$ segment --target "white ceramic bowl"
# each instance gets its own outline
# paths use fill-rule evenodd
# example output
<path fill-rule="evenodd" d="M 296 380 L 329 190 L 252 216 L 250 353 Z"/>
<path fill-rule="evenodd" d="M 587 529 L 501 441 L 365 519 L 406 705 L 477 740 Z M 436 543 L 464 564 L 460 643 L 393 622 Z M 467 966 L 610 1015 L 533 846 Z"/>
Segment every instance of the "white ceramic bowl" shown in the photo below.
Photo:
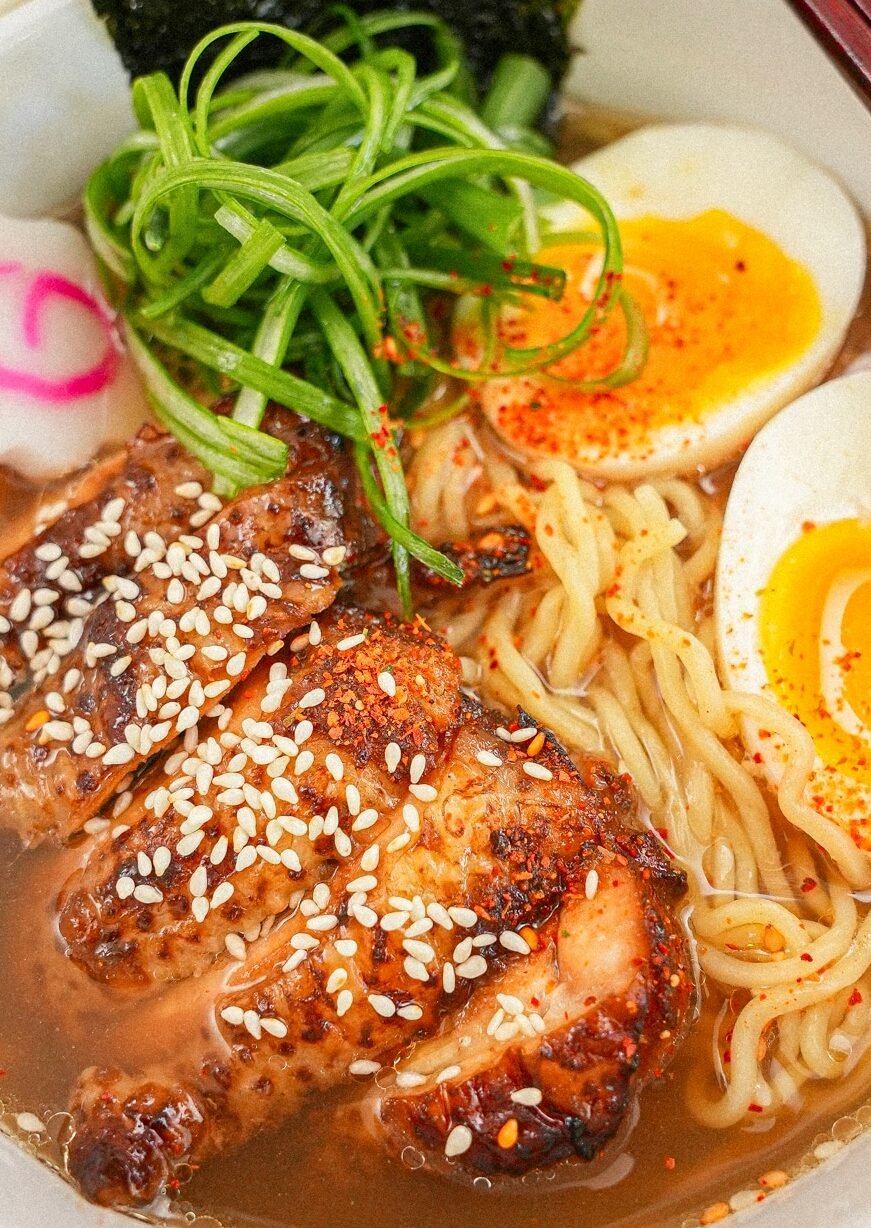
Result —
<path fill-rule="evenodd" d="M 574 35 L 583 50 L 567 83 L 574 95 L 610 107 L 663 118 L 738 121 L 767 127 L 837 174 L 871 218 L 871 115 L 782 0 L 584 0 Z M 40 214 L 74 200 L 88 171 L 132 125 L 125 73 L 88 0 L 27 0 L 7 12 L 11 0 L 0 0 L 0 212 L 24 216 Z M 756 1228 L 871 1228 L 871 1131 L 765 1203 L 727 1221 Z M 0 1228 L 124 1228 L 131 1219 L 86 1205 L 72 1190 L 4 1135 L 0 1135 Z"/>

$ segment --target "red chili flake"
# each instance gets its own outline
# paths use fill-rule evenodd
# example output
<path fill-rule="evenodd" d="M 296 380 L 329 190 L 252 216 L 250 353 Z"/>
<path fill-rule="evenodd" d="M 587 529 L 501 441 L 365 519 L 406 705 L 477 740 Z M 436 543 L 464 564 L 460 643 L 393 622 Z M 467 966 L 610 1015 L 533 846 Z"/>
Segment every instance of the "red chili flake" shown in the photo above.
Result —
<path fill-rule="evenodd" d="M 664 1162 L 665 1168 L 670 1171 L 674 1170 L 676 1166 L 676 1159 L 672 1156 L 664 1156 Z"/>
<path fill-rule="evenodd" d="M 809 962 L 813 962 L 813 956 L 809 953 L 805 951 L 800 957 L 802 961 Z"/>
<path fill-rule="evenodd" d="M 848 1005 L 854 1006 L 862 1003 L 863 999 L 862 992 L 855 988 L 848 999 Z"/>
<path fill-rule="evenodd" d="M 750 1103 L 748 1106 L 748 1111 L 756 1113 L 761 1113 L 764 1111 L 763 1106 L 759 1105 L 755 1103 Z"/>
<path fill-rule="evenodd" d="M 801 891 L 804 893 L 808 893 L 814 890 L 818 885 L 816 880 L 811 877 L 806 877 L 801 884 Z"/>

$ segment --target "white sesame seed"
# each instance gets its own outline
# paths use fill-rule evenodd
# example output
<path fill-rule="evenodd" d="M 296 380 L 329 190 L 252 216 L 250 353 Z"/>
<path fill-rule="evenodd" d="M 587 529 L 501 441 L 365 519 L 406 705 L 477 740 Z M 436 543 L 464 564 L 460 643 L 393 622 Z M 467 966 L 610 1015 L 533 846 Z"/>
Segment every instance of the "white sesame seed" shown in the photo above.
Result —
<path fill-rule="evenodd" d="M 384 756 L 387 769 L 391 774 L 395 771 L 401 760 L 401 749 L 396 742 L 391 742 L 386 745 Z"/>
<path fill-rule="evenodd" d="M 520 954 L 525 955 L 529 954 L 531 948 L 521 935 L 513 931 L 504 931 L 499 936 L 499 942 L 501 946 L 507 950 Z"/>
<path fill-rule="evenodd" d="M 196 851 L 205 836 L 201 830 L 185 836 L 180 840 L 176 847 L 176 854 L 180 857 L 185 857 L 190 855 Z"/>
<path fill-rule="evenodd" d="M 298 702 L 298 707 L 302 709 L 307 709 L 316 707 L 322 703 L 326 697 L 325 692 L 322 688 L 314 688 L 302 696 Z M 298 736 L 295 740 L 299 741 Z"/>
<path fill-rule="evenodd" d="M 337 993 L 346 983 L 348 979 L 348 972 L 343 968 L 337 968 L 331 974 L 326 983 L 326 992 L 330 994 Z"/>
<path fill-rule="evenodd" d="M 332 778 L 336 781 L 342 780 L 344 773 L 344 763 L 340 756 L 333 752 L 327 754 L 325 761 L 325 765 Z"/>
<path fill-rule="evenodd" d="M 537 728 L 533 727 L 524 727 L 510 733 L 511 742 L 519 743 L 530 740 L 535 737 L 538 732 Z"/>
<path fill-rule="evenodd" d="M 105 751 L 103 755 L 103 763 L 107 766 L 112 766 L 126 764 L 133 760 L 135 756 L 135 752 L 132 746 L 124 744 L 118 744 Z M 88 748 L 90 750 L 94 744 Z"/>
<path fill-rule="evenodd" d="M 350 1074 L 357 1076 L 368 1076 L 377 1073 L 381 1068 L 380 1063 L 368 1060 L 359 1059 L 350 1063 L 348 1070 Z"/>
<path fill-rule="evenodd" d="M 492 767 L 497 767 L 502 766 L 503 760 L 497 755 L 491 751 L 483 750 L 477 753 L 476 758 L 478 762 L 485 766 Z"/>
<path fill-rule="evenodd" d="M 280 1039 L 284 1038 L 287 1034 L 288 1030 L 287 1025 L 281 1020 L 271 1017 L 265 1017 L 261 1019 L 261 1025 L 263 1030 L 274 1037 Z"/>
<path fill-rule="evenodd" d="M 190 878 L 189 883 L 190 894 L 194 897 L 199 897 L 204 896 L 208 888 L 208 882 L 207 871 L 205 865 L 200 865 L 193 873 Z"/>
<path fill-rule="evenodd" d="M 235 960 L 241 962 L 246 958 L 247 952 L 247 946 L 244 939 L 240 934 L 231 932 L 225 936 L 225 947 L 229 955 Z"/>
<path fill-rule="evenodd" d="M 48 562 L 52 562 L 61 557 L 62 552 L 60 546 L 53 542 L 44 542 L 34 549 L 34 555 L 39 561 Z"/>
<path fill-rule="evenodd" d="M 366 637 L 365 633 L 359 633 L 344 638 L 336 644 L 337 651 L 346 651 L 352 649 L 365 641 Z"/>
<path fill-rule="evenodd" d="M 172 855 L 168 847 L 162 845 L 155 849 L 152 859 L 154 873 L 158 877 L 162 877 L 168 868 L 171 862 Z"/>
<path fill-rule="evenodd" d="M 335 1006 L 337 1017 L 342 1018 L 349 1011 L 353 1004 L 353 994 L 350 990 L 344 989 L 337 995 Z"/>
<path fill-rule="evenodd" d="M 378 811 L 373 808 L 367 808 L 360 813 L 351 826 L 353 832 L 363 831 L 373 826 L 380 818 Z"/>
<path fill-rule="evenodd" d="M 396 1075 L 395 1086 L 401 1089 L 410 1089 L 421 1085 L 427 1082 L 426 1076 L 418 1072 L 412 1071 L 403 1071 Z"/>
<path fill-rule="evenodd" d="M 588 872 L 585 881 L 585 896 L 588 900 L 592 900 L 597 892 L 599 881 L 599 876 L 597 870 L 593 869 Z"/>
<path fill-rule="evenodd" d="M 282 966 L 282 971 L 286 973 L 292 972 L 302 963 L 307 959 L 308 955 L 307 951 L 303 950 L 296 950 Z"/>
<path fill-rule="evenodd" d="M 134 894 L 136 885 L 134 881 L 131 877 L 125 875 L 119 877 L 115 885 L 115 889 L 119 899 L 123 900 Z"/>
<path fill-rule="evenodd" d="M 272 781 L 272 793 L 280 800 L 293 804 L 297 804 L 299 800 L 296 790 L 290 781 L 282 777 L 278 777 Z"/>
<path fill-rule="evenodd" d="M 479 919 L 476 913 L 471 909 L 460 906 L 452 906 L 448 908 L 448 913 L 455 924 L 463 928 L 472 928 L 477 924 Z"/>
<path fill-rule="evenodd" d="M 354 784 L 347 784 L 345 792 L 345 798 L 348 811 L 351 816 L 359 815 L 361 807 L 361 799 L 359 790 Z"/>
<path fill-rule="evenodd" d="M 110 668 L 110 676 L 114 678 L 121 676 L 125 672 L 132 662 L 132 658 L 129 654 L 117 659 Z"/>
<path fill-rule="evenodd" d="M 430 802 L 435 801 L 438 795 L 437 789 L 431 785 L 422 783 L 418 784 L 410 784 L 409 791 L 414 797 L 423 802 Z"/>
<path fill-rule="evenodd" d="M 374 889 L 377 885 L 377 878 L 372 875 L 362 875 L 350 881 L 346 885 L 346 889 L 348 893 L 361 892 L 368 892 Z"/>
<path fill-rule="evenodd" d="M 301 752 L 296 759 L 294 765 L 294 773 L 297 777 L 303 775 L 314 764 L 314 754 L 310 751 L 306 750 Z"/>
<path fill-rule="evenodd" d="M 511 1100 L 516 1103 L 526 1106 L 533 1107 L 539 1105 L 543 1098 L 541 1090 L 536 1087 L 526 1087 L 516 1091 L 511 1094 Z"/>
<path fill-rule="evenodd" d="M 22 622 L 26 620 L 30 613 L 31 609 L 31 594 L 30 590 L 25 588 L 19 591 L 9 608 L 9 617 L 12 622 Z"/>
<path fill-rule="evenodd" d="M 341 939 L 336 941 L 335 948 L 338 954 L 345 958 L 351 958 L 357 953 L 358 945 L 356 941 L 352 939 Z"/>
<path fill-rule="evenodd" d="M 343 545 L 339 545 L 329 547 L 322 551 L 321 555 L 323 562 L 329 566 L 337 566 L 343 562 L 347 553 L 347 547 Z"/>
<path fill-rule="evenodd" d="M 446 1139 L 444 1151 L 445 1156 L 449 1158 L 460 1156 L 469 1150 L 473 1141 L 473 1134 L 467 1125 L 457 1125 L 451 1130 Z"/>
<path fill-rule="evenodd" d="M 310 918 L 307 922 L 307 928 L 315 932 L 325 932 L 331 930 L 337 926 L 338 922 L 338 918 L 332 914 L 323 914 Z"/>
<path fill-rule="evenodd" d="M 41 1119 L 31 1112 L 22 1112 L 17 1114 L 16 1119 L 16 1124 L 22 1132 L 40 1134 L 44 1133 L 46 1128 Z"/>
<path fill-rule="evenodd" d="M 221 1010 L 220 1015 L 222 1019 L 233 1026 L 237 1026 L 242 1024 L 244 1016 L 244 1012 L 241 1007 L 235 1006 L 230 1006 Z"/>
<path fill-rule="evenodd" d="M 367 1000 L 374 1011 L 380 1016 L 384 1018 L 392 1018 L 396 1013 L 396 1006 L 392 999 L 383 994 L 368 994 Z"/>
<path fill-rule="evenodd" d="M 156 904 L 162 902 L 164 897 L 161 891 L 152 885 L 146 884 L 140 884 L 135 889 L 133 895 L 138 902 L 145 904 Z"/>
<path fill-rule="evenodd" d="M 187 481 L 175 487 L 175 494 L 182 498 L 193 500 L 197 499 L 203 492 L 203 489 L 200 483 L 195 481 Z"/>
<path fill-rule="evenodd" d="M 447 1066 L 437 1074 L 435 1080 L 436 1084 L 441 1084 L 455 1078 L 461 1074 L 461 1066 L 455 1064 Z"/>
<path fill-rule="evenodd" d="M 455 961 L 459 964 L 470 957 L 474 949 L 472 939 L 467 937 L 459 942 L 455 947 L 452 954 Z"/>
<path fill-rule="evenodd" d="M 544 765 L 532 760 L 526 760 L 523 764 L 523 771 L 531 778 L 545 781 L 553 780 L 553 773 Z"/>
<path fill-rule="evenodd" d="M 402 911 L 393 911 L 383 915 L 380 922 L 380 928 L 386 932 L 394 931 L 400 929 L 405 925 L 409 918 L 409 913 Z"/>
<path fill-rule="evenodd" d="M 386 845 L 386 851 L 391 854 L 397 852 L 410 843 L 411 837 L 409 832 L 404 832 L 394 838 Z"/>
<path fill-rule="evenodd" d="M 414 958 L 424 963 L 432 961 L 435 957 L 435 951 L 429 944 L 413 939 L 406 938 L 403 942 L 403 949 Z"/>
<path fill-rule="evenodd" d="M 456 970 L 459 975 L 467 979 L 474 979 L 484 974 L 487 970 L 487 962 L 481 955 L 474 955 L 457 964 Z"/>
<path fill-rule="evenodd" d="M 262 1035 L 261 1021 L 259 1015 L 253 1010 L 244 1011 L 243 1019 L 243 1023 L 246 1029 L 255 1040 L 259 1040 Z"/>
<path fill-rule="evenodd" d="M 235 677 L 239 675 L 245 667 L 247 658 L 245 652 L 239 652 L 228 660 L 226 667 L 226 672 L 229 677 Z"/>
<path fill-rule="evenodd" d="M 302 564 L 299 570 L 302 577 L 311 580 L 324 578 L 330 575 L 329 569 L 309 562 Z"/>
<path fill-rule="evenodd" d="M 387 696 L 393 698 L 396 694 L 396 683 L 392 673 L 385 670 L 379 673 L 377 677 L 377 683 L 379 687 Z"/>
<path fill-rule="evenodd" d="M 198 923 L 202 923 L 208 914 L 210 909 L 209 900 L 204 896 L 194 898 L 192 905 L 192 913 L 195 919 Z"/>
<path fill-rule="evenodd" d="M 152 873 L 152 862 L 150 857 L 144 851 L 140 851 L 137 855 L 137 869 L 140 876 L 147 877 Z"/>
<path fill-rule="evenodd" d="M 373 844 L 365 850 L 360 859 L 361 868 L 368 873 L 372 871 L 378 866 L 380 858 L 380 848 L 378 844 Z"/>
<path fill-rule="evenodd" d="M 426 769 L 426 758 L 422 753 L 418 753 L 412 759 L 409 771 L 409 776 L 411 783 L 416 785 L 421 779 Z"/>
<path fill-rule="evenodd" d="M 416 806 L 412 803 L 405 803 L 402 808 L 402 812 L 403 820 L 410 831 L 415 832 L 420 832 L 420 815 Z"/>
<path fill-rule="evenodd" d="M 288 548 L 288 552 L 290 556 L 303 561 L 312 561 L 316 560 L 318 556 L 314 550 L 301 544 L 293 543 Z"/>

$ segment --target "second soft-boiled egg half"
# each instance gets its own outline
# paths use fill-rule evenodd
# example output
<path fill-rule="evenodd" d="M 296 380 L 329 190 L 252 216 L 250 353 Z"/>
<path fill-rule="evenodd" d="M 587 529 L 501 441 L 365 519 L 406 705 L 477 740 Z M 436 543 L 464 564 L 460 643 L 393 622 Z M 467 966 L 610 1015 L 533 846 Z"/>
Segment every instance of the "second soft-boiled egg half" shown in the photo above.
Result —
<path fill-rule="evenodd" d="M 606 374 L 619 362 L 626 331 L 620 311 L 614 311 L 593 339 L 544 374 L 495 379 L 480 386 L 481 405 L 493 425 L 510 446 L 526 456 L 559 456 L 589 475 L 615 480 L 710 469 L 738 454 L 765 421 L 820 378 L 840 347 L 860 296 L 865 270 L 864 231 L 854 206 L 833 178 L 767 134 L 742 128 L 697 124 L 645 127 L 580 161 L 573 168 L 602 191 L 618 218 L 625 259 L 624 285 L 644 314 L 649 334 L 649 355 L 639 377 L 619 388 L 589 392 L 571 386 Z M 564 203 L 546 215 L 552 232 L 538 260 L 567 270 L 567 288 L 559 302 L 538 298 L 533 306 L 504 308 L 498 328 L 503 342 L 516 348 L 540 346 L 566 336 L 590 302 L 601 267 L 601 253 L 584 212 Z"/>
<path fill-rule="evenodd" d="M 842 824 L 860 846 L 871 850 L 871 467 L 871 372 L 858 372 L 821 385 L 792 404 L 760 431 L 741 462 L 728 500 L 718 563 L 715 609 L 720 667 L 732 689 L 769 696 L 804 725 L 814 743 L 817 763 L 806 795 L 817 812 Z M 783 774 L 786 749 L 771 731 L 745 722 L 745 741 L 775 787 Z"/>

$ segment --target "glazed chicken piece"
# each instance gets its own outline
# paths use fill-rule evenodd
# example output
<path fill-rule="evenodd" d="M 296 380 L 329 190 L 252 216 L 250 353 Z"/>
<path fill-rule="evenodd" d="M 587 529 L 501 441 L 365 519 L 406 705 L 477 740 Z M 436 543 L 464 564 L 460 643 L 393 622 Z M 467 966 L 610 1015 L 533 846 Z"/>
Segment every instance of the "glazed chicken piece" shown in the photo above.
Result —
<path fill-rule="evenodd" d="M 375 1101 L 375 1113 L 394 1151 L 410 1145 L 426 1156 L 431 1166 L 447 1172 L 458 1166 L 473 1175 L 518 1174 L 574 1156 L 592 1160 L 616 1134 L 638 1092 L 667 1065 L 686 1028 L 691 987 L 681 934 L 670 910 L 682 890 L 681 877 L 662 868 L 648 879 L 623 862 L 605 860 L 592 872 L 584 895 L 567 895 L 551 922 L 539 932 L 536 952 L 492 980 L 443 1033 L 420 1045 L 398 1066 L 396 1086 Z"/>
<path fill-rule="evenodd" d="M 440 743 L 460 717 L 459 664 L 444 644 L 401 625 L 387 627 L 358 613 L 329 613 L 279 657 L 263 663 L 227 701 L 223 716 L 199 727 L 196 746 L 163 758 L 114 809 L 121 830 L 110 829 L 93 844 L 84 865 L 62 890 L 59 927 L 68 955 L 97 979 L 116 985 L 139 986 L 201 973 L 220 953 L 245 951 L 243 931 L 257 933 L 265 920 L 285 911 L 294 895 L 377 838 L 387 819 L 369 823 L 370 815 L 392 815 L 407 791 L 411 758 L 430 768 L 438 758 Z M 390 678 L 391 696 L 376 681 Z"/>
<path fill-rule="evenodd" d="M 67 495 L 65 509 L 47 527 L 0 563 L 0 726 L 13 717 L 12 691 L 26 682 L 29 673 L 36 685 L 57 672 L 61 658 L 68 654 L 96 598 L 106 595 L 100 584 L 109 574 L 128 575 L 148 563 L 139 553 L 146 535 L 154 533 L 167 543 L 177 540 L 180 534 L 192 532 L 213 514 L 208 475 L 175 439 L 147 425 L 124 451 L 95 466 Z"/>
<path fill-rule="evenodd" d="M 287 661 L 289 678 L 306 671 L 321 683 L 307 713 L 313 729 L 304 746 L 333 748 L 336 790 L 322 798 L 323 773 L 302 805 L 306 814 L 332 801 L 338 826 L 352 841 L 351 851 L 335 850 L 317 869 L 321 877 L 292 913 L 250 948 L 217 990 L 214 974 L 200 982 L 215 998 L 208 1026 L 189 1026 L 176 1001 L 191 1012 L 200 986 L 196 981 L 169 988 L 166 1002 L 142 1003 L 144 1028 L 156 1010 L 176 1023 L 179 1034 L 173 1057 L 139 1071 L 86 1071 L 74 1096 L 70 1171 L 88 1197 L 103 1204 L 146 1205 L 161 1192 L 179 1165 L 201 1161 L 292 1115 L 306 1094 L 370 1075 L 428 1037 L 464 1036 L 476 1018 L 485 1036 L 496 986 L 544 985 L 556 969 L 552 933 L 559 909 L 589 925 L 592 942 L 619 917 L 622 937 L 611 962 L 605 952 L 575 968 L 559 953 L 567 1024 L 590 1025 L 592 992 L 604 1004 L 623 1003 L 623 1025 L 602 1030 L 602 1075 L 592 1068 L 584 1085 L 570 1082 L 576 1109 L 600 1097 L 613 1069 L 621 1072 L 627 1034 L 641 1048 L 651 1027 L 664 1030 L 648 1006 L 669 966 L 682 990 L 661 1008 L 677 1039 L 687 1014 L 688 986 L 683 938 L 672 922 L 659 922 L 664 950 L 652 958 L 648 938 L 659 915 L 659 877 L 679 892 L 683 886 L 649 836 L 632 830 L 633 799 L 626 781 L 596 759 L 576 767 L 552 738 L 521 727 L 518 740 L 472 700 L 457 697 L 457 664 L 445 646 L 420 623 L 408 628 L 350 611 L 322 619 L 320 640 Z M 592 872 L 603 878 L 612 869 L 627 886 L 607 919 L 582 911 Z M 622 1121 L 634 1091 L 630 1070 L 597 1137 L 604 1142 Z M 377 804 L 364 808 L 360 781 L 371 771 Z M 399 644 L 393 671 L 382 668 L 387 641 Z M 408 1127 L 384 1109 L 383 1116 L 393 1137 Z M 544 1028 L 561 1037 L 555 1014 L 547 1013 Z M 317 769 L 313 752 L 296 791 Z M 475 1047 L 485 1082 L 491 1062 Z M 637 1003 L 640 1019 L 629 1021 L 630 1001 Z M 530 1155 L 526 1167 L 543 1161 L 540 1151 Z M 584 1052 L 573 1031 L 572 1053 Z M 325 834 L 316 822 L 313 844 Z"/>
<path fill-rule="evenodd" d="M 159 536 L 136 539 L 134 574 L 103 574 L 102 587 L 108 598 L 93 606 L 70 635 L 76 642 L 54 673 L 22 699 L 0 737 L 0 820 L 30 843 L 52 832 L 64 838 L 80 830 L 130 774 L 155 751 L 190 733 L 203 717 L 222 715 L 222 700 L 268 653 L 277 651 L 285 636 L 330 606 L 341 583 L 338 568 L 347 557 L 348 543 L 368 541 L 354 470 L 339 439 L 287 414 L 276 418 L 276 430 L 289 444 L 288 475 L 271 485 L 249 489 L 224 507 L 208 504 L 209 524 L 190 525 L 171 544 Z M 74 549 L 64 537 L 64 557 L 73 557 Z M 16 556 L 5 563 L 9 575 L 16 564 Z"/>

